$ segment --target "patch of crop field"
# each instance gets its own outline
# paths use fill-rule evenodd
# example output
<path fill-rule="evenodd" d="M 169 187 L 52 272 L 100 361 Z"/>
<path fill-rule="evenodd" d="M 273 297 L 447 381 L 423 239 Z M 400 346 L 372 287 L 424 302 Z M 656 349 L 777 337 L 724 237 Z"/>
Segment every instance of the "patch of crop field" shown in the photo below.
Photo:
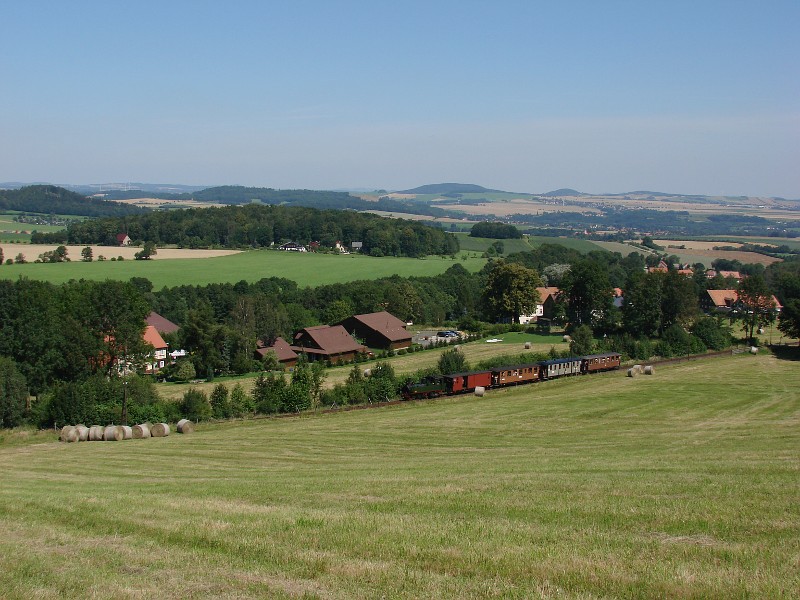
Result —
<path fill-rule="evenodd" d="M 785 245 L 794 250 L 800 250 L 800 239 L 796 238 L 766 237 L 730 236 L 721 236 L 712 240 L 714 245 L 729 245 L 730 242 L 744 244 L 754 244 L 776 246 Z M 713 239 L 709 236 L 703 239 Z"/>
<path fill-rule="evenodd" d="M 528 236 L 529 243 L 535 247 L 545 244 L 553 244 L 562 245 L 568 248 L 572 248 L 584 254 L 592 251 L 603 250 L 603 247 L 592 241 L 578 238 L 550 237 L 544 236 L 531 236 Z"/>
<path fill-rule="evenodd" d="M 714 260 L 719 259 L 738 260 L 744 264 L 753 263 L 759 263 L 766 266 L 775 262 L 780 262 L 781 259 L 772 257 L 757 253 L 752 252 L 713 250 L 665 248 L 664 252 L 669 254 L 678 256 L 681 262 L 692 264 L 700 262 L 709 267 Z"/>
<path fill-rule="evenodd" d="M 634 252 L 637 252 L 645 256 L 650 253 L 646 250 L 619 242 L 592 241 L 592 243 L 610 252 L 618 252 L 624 257 Z"/>
<path fill-rule="evenodd" d="M 36 436 L 34 444 L 0 447 L 3 484 L 0 488 L 0 585 L 5 598 L 54 597 L 401 598 L 795 597 L 799 596 L 800 514 L 797 501 L 800 467 L 800 368 L 762 353 L 659 367 L 655 376 L 628 378 L 620 371 L 488 392 L 483 398 L 463 396 L 378 409 L 287 419 L 263 419 L 199 426 L 195 434 L 126 442 L 63 444 Z"/>
<path fill-rule="evenodd" d="M 197 259 L 178 258 L 169 260 L 159 259 L 163 252 L 160 248 L 155 259 L 147 261 L 132 260 L 80 262 L 80 252 L 70 253 L 73 263 L 12 265 L 0 267 L 0 278 L 15 279 L 21 274 L 32 279 L 49 281 L 58 284 L 74 279 L 103 280 L 127 280 L 134 276 L 148 278 L 157 289 L 182 285 L 202 285 L 212 283 L 235 283 L 242 280 L 252 282 L 269 277 L 282 277 L 295 281 L 301 286 L 313 286 L 359 280 L 371 280 L 396 274 L 402 277 L 413 276 L 431 276 L 441 274 L 456 263 L 473 272 L 481 269 L 487 260 L 477 257 L 470 257 L 466 260 L 433 256 L 422 259 L 387 257 L 378 258 L 355 254 L 343 255 L 284 252 L 268 250 L 242 252 L 226 256 Z M 119 248 L 105 246 L 106 258 L 119 255 Z M 19 245 L 20 250 L 29 261 L 36 259 Z M 4 246 L 6 256 L 11 256 Z"/>
<path fill-rule="evenodd" d="M 506 255 L 511 253 L 529 251 L 533 249 L 533 247 L 526 238 L 516 239 L 497 239 L 472 237 L 467 233 L 457 233 L 456 236 L 458 238 L 460 247 L 462 251 L 475 252 L 482 253 L 487 251 L 492 244 L 499 241 L 503 244 L 503 254 Z"/>
<path fill-rule="evenodd" d="M 735 248 L 739 248 L 742 244 L 737 242 L 728 242 L 697 240 L 653 240 L 655 244 L 662 246 L 668 251 L 675 249 L 680 246 L 684 246 L 686 250 L 715 250 L 715 248 L 722 246 L 726 246 Z"/>

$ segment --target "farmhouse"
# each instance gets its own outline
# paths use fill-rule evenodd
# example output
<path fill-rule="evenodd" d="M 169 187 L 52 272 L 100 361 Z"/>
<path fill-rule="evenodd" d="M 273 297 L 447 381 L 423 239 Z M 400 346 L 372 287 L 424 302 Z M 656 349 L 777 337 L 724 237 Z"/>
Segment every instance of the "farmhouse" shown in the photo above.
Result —
<path fill-rule="evenodd" d="M 290 369 L 296 366 L 299 356 L 291 347 L 288 342 L 281 337 L 277 337 L 271 345 L 266 345 L 260 339 L 257 343 L 257 348 L 255 351 L 255 358 L 262 363 L 269 352 L 274 352 L 277 359 L 284 369 L 288 368 Z"/>
<path fill-rule="evenodd" d="M 294 345 L 290 348 L 297 353 L 304 353 L 310 361 L 323 360 L 329 361 L 334 364 L 353 360 L 357 354 L 366 352 L 366 347 L 360 344 L 340 325 L 333 326 L 322 326 L 308 327 L 300 330 L 294 336 Z"/>
<path fill-rule="evenodd" d="M 366 345 L 372 348 L 378 348 L 388 350 L 396 350 L 410 347 L 412 343 L 412 336 L 406 329 L 406 323 L 385 311 L 373 313 L 356 315 L 349 317 L 338 323 L 354 336 L 364 341 Z"/>
<path fill-rule="evenodd" d="M 149 356 L 145 366 L 145 373 L 151 374 L 157 372 L 165 366 L 167 357 L 168 344 L 163 339 L 155 327 L 149 324 L 145 329 L 143 336 L 144 342 L 150 345 L 154 348 L 153 354 Z"/>
<path fill-rule="evenodd" d="M 700 297 L 700 306 L 705 311 L 711 311 L 728 312 L 741 307 L 737 290 L 708 290 Z M 775 296 L 772 296 L 772 302 L 775 312 L 781 312 L 782 306 Z"/>
<path fill-rule="evenodd" d="M 552 319 L 554 312 L 554 308 L 561 290 L 558 287 L 550 286 L 548 287 L 537 287 L 536 289 L 539 295 L 539 301 L 536 307 L 536 318 Z"/>
<path fill-rule="evenodd" d="M 116 239 L 118 245 L 121 246 L 127 246 L 131 245 L 131 240 L 127 234 L 123 233 L 118 233 L 120 234 L 117 234 L 115 239 Z"/>
<path fill-rule="evenodd" d="M 283 251 L 304 252 L 308 251 L 304 245 L 293 242 L 289 242 L 279 246 L 278 249 Z"/>

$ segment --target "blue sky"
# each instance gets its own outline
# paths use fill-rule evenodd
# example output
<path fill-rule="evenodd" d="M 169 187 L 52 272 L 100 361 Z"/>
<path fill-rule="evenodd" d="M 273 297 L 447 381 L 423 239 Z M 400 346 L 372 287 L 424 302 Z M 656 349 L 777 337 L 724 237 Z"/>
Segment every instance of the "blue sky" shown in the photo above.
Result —
<path fill-rule="evenodd" d="M 350 1 L 38 2 L 3 2 L 0 26 L 0 181 L 83 183 L 141 181 L 205 185 L 236 184 L 285 188 L 406 188 L 428 183 L 456 181 L 521 192 L 543 192 L 563 186 L 596 193 L 642 189 L 686 193 L 800 197 L 800 3 L 796 1 L 545 2 L 533 1 Z"/>

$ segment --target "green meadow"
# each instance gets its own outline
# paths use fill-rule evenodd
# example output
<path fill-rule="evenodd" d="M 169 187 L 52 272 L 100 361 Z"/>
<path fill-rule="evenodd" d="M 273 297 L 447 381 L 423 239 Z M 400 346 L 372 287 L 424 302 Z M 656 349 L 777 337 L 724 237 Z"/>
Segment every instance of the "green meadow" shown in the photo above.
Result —
<path fill-rule="evenodd" d="M 489 392 L 482 398 L 463 396 L 361 411 L 200 425 L 192 435 L 111 443 L 61 444 L 53 433 L 6 432 L 0 447 L 0 589 L 4 598 L 153 597 L 174 598 L 794 598 L 800 596 L 800 371 L 796 363 L 761 353 L 658 367 L 654 376 L 625 377 L 622 371 Z"/>
<path fill-rule="evenodd" d="M 353 254 L 345 255 L 284 252 L 261 250 L 220 257 L 196 259 L 155 259 L 148 261 L 97 261 L 86 263 L 75 260 L 69 263 L 8 265 L 0 266 L 0 278 L 13 279 L 23 275 L 31 279 L 44 280 L 59 284 L 74 279 L 101 280 L 127 280 L 133 277 L 145 277 L 151 281 L 156 289 L 188 284 L 233 283 L 243 280 L 253 282 L 269 277 L 282 277 L 295 281 L 301 286 L 312 286 L 360 280 L 368 280 L 397 275 L 404 277 L 439 275 L 455 264 L 460 264 L 470 271 L 478 271 L 485 263 L 485 259 L 471 257 L 465 260 L 432 256 L 422 259 L 387 257 L 379 258 Z"/>

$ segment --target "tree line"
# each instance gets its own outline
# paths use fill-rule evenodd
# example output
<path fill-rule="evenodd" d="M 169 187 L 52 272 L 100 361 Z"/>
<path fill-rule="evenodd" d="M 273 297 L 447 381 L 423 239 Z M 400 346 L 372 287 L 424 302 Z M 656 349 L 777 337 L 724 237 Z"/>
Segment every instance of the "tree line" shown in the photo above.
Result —
<path fill-rule="evenodd" d="M 111 202 L 96 198 L 90 198 L 57 186 L 49 185 L 35 185 L 8 190 L 0 190 L 0 209 L 49 214 L 75 215 L 91 217 L 105 217 L 147 213 L 147 209 L 127 205 L 117 202 Z"/>
<path fill-rule="evenodd" d="M 459 248 L 457 239 L 443 230 L 407 220 L 385 218 L 370 214 L 351 211 L 334 211 L 309 208 L 251 204 L 243 206 L 234 206 L 154 212 L 142 215 L 90 220 L 70 224 L 67 230 L 67 238 L 70 244 L 95 244 L 116 245 L 116 235 L 123 232 L 136 242 L 152 242 L 158 245 L 175 245 L 192 248 L 209 247 L 241 248 L 246 247 L 264 247 L 289 241 L 304 243 L 319 242 L 321 246 L 329 248 L 340 242 L 348 248 L 353 241 L 363 242 L 362 251 L 375 256 L 403 256 L 416 257 L 434 254 L 453 255 Z"/>

